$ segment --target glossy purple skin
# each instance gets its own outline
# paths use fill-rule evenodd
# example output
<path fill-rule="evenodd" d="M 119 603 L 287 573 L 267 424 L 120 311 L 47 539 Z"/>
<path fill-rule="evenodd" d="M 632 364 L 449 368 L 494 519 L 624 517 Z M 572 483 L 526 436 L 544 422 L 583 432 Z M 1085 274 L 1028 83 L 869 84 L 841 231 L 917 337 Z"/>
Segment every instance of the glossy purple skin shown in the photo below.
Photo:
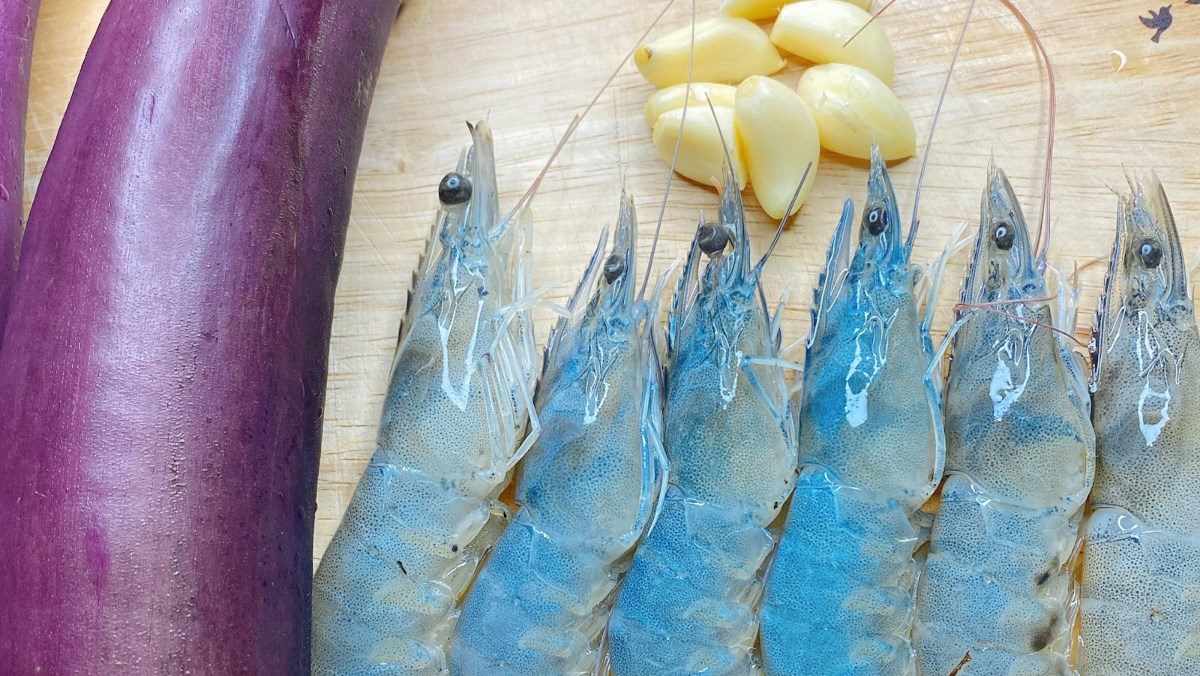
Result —
<path fill-rule="evenodd" d="M 7 673 L 307 673 L 309 661 L 311 549 L 322 410 L 333 299 L 350 207 L 352 185 L 373 86 L 399 0 L 112 0 L 91 46 L 33 205 L 0 360 L 0 630 L 0 661 Z"/>
<path fill-rule="evenodd" d="M 4 325 L 9 303 L 9 296 L 16 272 L 21 233 L 24 163 L 25 122 L 33 39 L 37 16 L 39 0 L 3 0 L 0 4 L 0 336 Z"/>

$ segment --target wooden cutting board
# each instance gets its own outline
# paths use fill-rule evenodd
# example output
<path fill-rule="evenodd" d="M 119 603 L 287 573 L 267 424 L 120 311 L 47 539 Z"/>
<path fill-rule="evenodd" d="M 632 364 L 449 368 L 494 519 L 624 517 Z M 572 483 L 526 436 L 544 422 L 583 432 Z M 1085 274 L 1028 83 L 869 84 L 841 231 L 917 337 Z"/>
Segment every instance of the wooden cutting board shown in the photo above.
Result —
<path fill-rule="evenodd" d="M 469 140 L 464 121 L 488 117 L 494 130 L 502 200 L 509 205 L 527 188 L 575 113 L 590 99 L 666 1 L 560 2 L 528 0 L 408 0 L 397 21 L 378 81 L 359 170 L 333 329 L 315 549 L 318 559 L 331 537 L 371 453 L 406 292 L 436 208 L 436 185 Z M 1067 269 L 1109 253 L 1115 221 L 1116 191 L 1125 187 L 1125 173 L 1157 169 L 1172 200 L 1189 256 L 1200 245 L 1200 7 L 1175 2 L 1173 24 L 1156 44 L 1138 18 L 1151 8 L 1149 0 L 1017 0 L 1038 29 L 1053 59 L 1058 83 L 1058 130 L 1055 146 L 1052 259 Z M 921 199 L 923 223 L 915 258 L 931 260 L 960 223 L 977 224 L 980 193 L 991 156 L 1008 172 L 1032 224 L 1040 206 L 1048 104 L 1046 74 L 1016 22 L 997 1 L 980 1 L 945 106 Z M 636 196 L 643 224 L 654 224 L 666 172 L 651 145 L 641 106 L 652 91 L 631 65 L 622 70 L 558 160 L 535 201 L 535 284 L 577 279 L 603 225 L 614 222 L 622 181 Z M 102 0 L 44 0 L 35 46 L 28 125 L 27 200 L 32 199 L 85 51 L 106 3 Z M 785 342 L 801 337 L 807 329 L 811 290 L 844 197 L 863 200 L 865 165 L 826 154 L 822 159 L 813 193 L 768 266 L 767 287 L 772 296 L 789 290 Z M 932 2 L 900 2 L 881 20 L 896 49 L 896 91 L 913 114 L 922 144 L 967 0 Z M 714 208 L 715 193 L 692 183 L 676 180 L 664 221 L 660 266 L 685 252 L 700 210 Z M 895 164 L 893 174 L 904 213 L 910 207 L 919 161 Z M 1089 326 L 1104 268 L 1098 265 L 1084 271 L 1083 328 Z M 962 258 L 952 265 L 941 301 L 939 328 L 945 330 L 962 272 Z M 764 247 L 774 228 L 747 191 L 747 205 L 756 247 Z M 655 34 L 686 25 L 691 6 L 684 0 L 673 6 Z M 794 60 L 778 78 L 794 85 L 804 66 Z M 716 15 L 718 0 L 700 0 L 700 16 Z M 1118 73 L 1113 49 L 1123 51 L 1128 63 Z M 549 312 L 538 312 L 542 336 L 551 324 Z M 559 301 L 568 295 L 568 284 L 552 294 Z"/>

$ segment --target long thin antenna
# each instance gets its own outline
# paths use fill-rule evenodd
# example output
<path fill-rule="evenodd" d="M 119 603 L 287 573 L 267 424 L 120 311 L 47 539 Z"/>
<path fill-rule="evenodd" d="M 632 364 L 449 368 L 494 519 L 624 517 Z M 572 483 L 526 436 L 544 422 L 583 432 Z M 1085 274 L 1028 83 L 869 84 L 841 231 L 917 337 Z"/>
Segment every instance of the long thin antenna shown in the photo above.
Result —
<path fill-rule="evenodd" d="M 676 140 L 668 173 L 667 179 L 644 276 L 637 297 L 639 301 L 643 299 L 652 270 L 670 192 L 674 179 L 675 169 L 687 119 L 688 105 L 690 101 L 693 76 L 693 72 L 697 7 L 696 0 L 692 0 L 691 7 L 691 32 L 687 78 L 684 93 L 684 101 L 678 135 Z"/>
<path fill-rule="evenodd" d="M 842 46 L 843 48 L 847 46 L 872 24 L 880 16 L 892 6 L 897 0 L 890 0 L 870 17 L 870 19 L 859 28 Z"/>
<path fill-rule="evenodd" d="M 1050 239 L 1050 219 L 1049 204 L 1051 197 L 1051 186 L 1053 159 L 1053 149 L 1056 125 L 1056 85 L 1053 66 L 1046 49 L 1039 36 L 1020 10 L 1009 0 L 1000 0 L 1019 22 L 1035 46 L 1046 66 L 1049 92 L 1048 131 L 1042 201 L 1039 220 L 1038 235 L 1035 246 L 1038 258 L 1039 268 L 1044 268 Z"/>
<path fill-rule="evenodd" d="M 905 247 L 906 252 L 911 252 L 920 225 L 919 216 L 919 206 L 920 196 L 933 143 L 934 135 L 941 114 L 948 89 L 965 37 L 976 2 L 976 0 L 970 0 L 952 56 L 950 64 L 945 76 L 939 98 L 936 106 L 924 151 L 914 193 L 911 225 L 906 238 Z"/>
<path fill-rule="evenodd" d="M 779 241 L 784 230 L 792 215 L 794 207 L 805 184 L 812 169 L 813 163 L 810 161 L 807 165 L 805 170 L 798 184 L 788 205 L 787 210 L 782 218 L 775 232 L 772 240 L 763 255 L 755 266 L 755 276 L 757 277 Z"/>
<path fill-rule="evenodd" d="M 586 116 L 596 104 L 603 93 L 611 84 L 649 34 L 658 24 L 676 0 L 667 0 L 666 4 L 652 22 L 641 35 L 633 47 L 625 55 L 619 65 L 615 68 L 595 95 L 580 114 L 576 115 L 535 180 L 506 216 L 505 221 L 509 220 L 524 207 L 534 194 L 562 149 Z"/>

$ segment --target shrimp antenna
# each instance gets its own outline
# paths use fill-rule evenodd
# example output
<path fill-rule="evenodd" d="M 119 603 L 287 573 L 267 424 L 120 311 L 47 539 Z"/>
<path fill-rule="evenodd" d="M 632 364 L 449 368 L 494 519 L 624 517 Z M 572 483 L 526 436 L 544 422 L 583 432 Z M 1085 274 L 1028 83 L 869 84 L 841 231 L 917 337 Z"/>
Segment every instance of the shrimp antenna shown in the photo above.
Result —
<path fill-rule="evenodd" d="M 873 23 L 880 16 L 892 6 L 897 0 L 890 0 L 870 17 L 868 21 L 861 26 L 852 36 L 843 43 L 842 48 L 846 47 Z"/>
<path fill-rule="evenodd" d="M 912 221 L 905 242 L 905 256 L 909 255 L 913 247 L 920 224 L 919 215 L 919 206 L 920 196 L 933 143 L 934 137 L 948 89 L 965 37 L 976 2 L 976 0 L 970 0 L 942 87 L 933 117 L 922 159 L 914 194 L 912 212 Z M 890 2 L 880 12 L 891 4 Z"/>
<path fill-rule="evenodd" d="M 676 140 L 668 173 L 666 184 L 652 241 L 648 260 L 642 282 L 637 297 L 639 301 L 643 300 L 652 269 L 670 192 L 673 183 L 678 156 L 684 133 L 684 128 L 687 118 L 689 101 L 690 103 L 693 74 L 697 5 L 696 0 L 692 0 L 691 7 L 691 31 L 687 77 L 684 96 L 684 101 L 678 135 Z"/>
<path fill-rule="evenodd" d="M 1044 269 L 1050 238 L 1050 221 L 1049 204 L 1051 197 L 1051 186 L 1053 159 L 1053 149 L 1055 137 L 1057 100 L 1056 95 L 1056 85 L 1053 65 L 1043 43 L 1035 30 L 1020 10 L 1009 0 L 999 0 L 1013 14 L 1035 46 L 1046 67 L 1049 93 L 1048 130 L 1042 199 L 1035 250 L 1039 269 Z"/>
<path fill-rule="evenodd" d="M 779 241 L 782 234 L 792 215 L 795 205 L 811 171 L 813 164 L 811 160 L 807 165 L 805 170 L 798 184 L 788 205 L 787 210 L 781 220 L 770 243 L 765 252 L 756 265 L 754 269 L 754 277 L 757 278 L 761 275 L 762 269 Z"/>
<path fill-rule="evenodd" d="M 619 73 L 634 55 L 638 46 L 642 44 L 650 33 L 658 24 L 676 0 L 668 0 L 663 8 L 641 35 L 633 47 L 625 55 L 621 62 L 612 72 L 581 113 L 575 116 L 567 128 L 563 136 L 534 181 L 506 216 L 504 221 L 509 221 L 530 201 L 544 179 L 553 163 L 583 120 L 596 104 L 604 92 L 611 84 Z"/>

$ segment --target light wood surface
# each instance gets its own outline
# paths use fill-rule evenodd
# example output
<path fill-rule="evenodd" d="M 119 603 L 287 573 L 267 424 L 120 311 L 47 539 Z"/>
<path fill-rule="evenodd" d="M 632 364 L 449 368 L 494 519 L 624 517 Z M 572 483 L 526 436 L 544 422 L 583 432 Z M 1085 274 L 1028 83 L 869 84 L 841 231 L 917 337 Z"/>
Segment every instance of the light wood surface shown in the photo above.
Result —
<path fill-rule="evenodd" d="M 662 7 L 661 1 L 551 2 L 532 0 L 407 0 L 395 27 L 378 82 L 359 170 L 333 329 L 315 548 L 316 557 L 326 548 L 371 452 L 407 288 L 437 204 L 436 185 L 468 140 L 464 121 L 488 116 L 494 129 L 502 200 L 509 206 L 531 182 L 564 130 Z M 1059 93 L 1059 128 L 1055 148 L 1052 259 L 1066 266 L 1108 254 L 1115 221 L 1115 189 L 1123 189 L 1126 171 L 1157 169 L 1173 202 L 1188 255 L 1200 247 L 1200 7 L 1176 2 L 1174 24 L 1156 45 L 1137 16 L 1143 5 L 1109 0 L 1017 0 L 1038 29 L 1054 61 Z M 980 192 L 991 155 L 1011 177 L 1031 223 L 1035 221 L 1041 193 L 1048 101 L 1045 75 L 1020 28 L 998 2 L 981 0 L 948 95 L 923 191 L 917 260 L 930 260 L 960 223 L 977 224 Z M 652 90 L 629 64 L 600 99 L 552 170 L 535 201 L 535 284 L 577 279 L 601 227 L 614 221 L 622 180 L 636 196 L 642 223 L 654 224 L 666 174 L 651 145 L 641 108 Z M 28 130 L 26 200 L 31 201 L 88 44 L 106 3 L 102 0 L 44 0 L 35 46 Z M 844 197 L 863 198 L 866 174 L 862 164 L 824 155 L 812 196 L 768 265 L 767 288 L 772 295 L 790 289 L 784 340 L 797 339 L 807 330 L 811 290 Z M 922 144 L 966 1 L 932 2 L 899 2 L 882 21 L 898 55 L 895 90 L 914 116 Z M 716 204 L 713 191 L 681 180 L 675 182 L 664 223 L 659 266 L 684 253 L 699 212 Z M 892 167 L 903 213 L 910 208 L 919 160 L 909 160 Z M 774 228 L 747 190 L 747 205 L 756 247 L 764 247 Z M 1084 272 L 1083 324 L 1089 325 L 1103 271 L 1099 265 Z M 952 265 L 941 301 L 939 328 L 944 330 L 962 272 L 962 258 Z M 686 25 L 691 5 L 685 0 L 674 5 L 655 34 Z M 804 66 L 793 59 L 779 79 L 793 85 Z M 719 0 L 699 0 L 700 16 L 715 15 Z M 1124 51 L 1129 63 L 1116 73 L 1113 49 Z M 538 312 L 542 337 L 552 321 L 548 312 Z M 569 291 L 564 285 L 552 295 L 563 300 Z"/>

